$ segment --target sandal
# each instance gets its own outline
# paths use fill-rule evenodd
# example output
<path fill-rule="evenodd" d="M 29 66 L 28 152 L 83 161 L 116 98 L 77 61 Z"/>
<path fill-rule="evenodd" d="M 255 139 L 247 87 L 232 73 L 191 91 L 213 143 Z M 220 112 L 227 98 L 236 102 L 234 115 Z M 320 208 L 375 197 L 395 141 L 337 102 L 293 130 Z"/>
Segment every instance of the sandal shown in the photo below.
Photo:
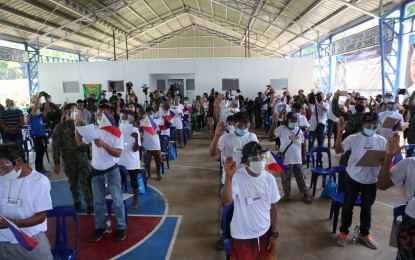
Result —
<path fill-rule="evenodd" d="M 139 206 L 139 204 L 135 205 L 136 206 L 132 205 L 128 210 L 128 212 L 132 212 L 137 210 Z"/>
<path fill-rule="evenodd" d="M 223 250 L 224 248 L 224 241 L 222 235 L 217 242 L 216 246 L 217 250 Z"/>

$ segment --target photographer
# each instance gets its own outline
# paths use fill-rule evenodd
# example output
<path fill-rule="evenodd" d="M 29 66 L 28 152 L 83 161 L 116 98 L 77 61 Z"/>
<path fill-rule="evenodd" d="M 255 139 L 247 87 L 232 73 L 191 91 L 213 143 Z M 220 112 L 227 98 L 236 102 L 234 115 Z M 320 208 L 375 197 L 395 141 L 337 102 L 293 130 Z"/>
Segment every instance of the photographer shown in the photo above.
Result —
<path fill-rule="evenodd" d="M 325 129 L 326 125 L 327 118 L 327 114 L 329 107 L 328 103 L 323 102 L 323 93 L 320 92 L 316 94 L 310 92 L 309 99 L 308 109 L 311 116 L 310 121 L 309 132 L 311 139 L 309 145 L 309 151 L 314 145 L 315 140 L 317 137 L 317 143 L 319 147 L 323 146 L 324 142 Z"/>

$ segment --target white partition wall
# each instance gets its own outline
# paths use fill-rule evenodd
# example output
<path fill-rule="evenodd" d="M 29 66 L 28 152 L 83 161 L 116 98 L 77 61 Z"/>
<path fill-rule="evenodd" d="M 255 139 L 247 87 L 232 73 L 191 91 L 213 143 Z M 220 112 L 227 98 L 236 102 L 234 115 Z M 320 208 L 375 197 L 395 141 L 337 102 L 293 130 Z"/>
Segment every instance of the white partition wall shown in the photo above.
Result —
<path fill-rule="evenodd" d="M 293 95 L 301 88 L 307 92 L 314 88 L 314 59 L 301 59 L 237 58 L 230 59 L 229 58 L 218 59 L 143 60 L 135 61 L 91 62 L 67 63 L 39 64 L 39 72 L 40 90 L 51 94 L 55 103 L 63 103 L 67 98 L 71 103 L 83 97 L 82 84 L 101 84 L 103 89 L 107 89 L 108 80 L 124 80 L 124 83 L 130 81 L 134 84 L 133 88 L 142 103 L 145 99 L 141 86 L 146 83 L 152 91 L 156 89 L 156 79 L 160 79 L 164 73 L 167 79 L 187 75 L 184 79 L 189 78 L 189 75 L 194 75 L 195 83 L 195 93 L 200 95 L 205 92 L 209 93 L 213 87 L 217 91 L 222 91 L 222 78 L 238 78 L 240 89 L 244 97 L 255 98 L 258 92 L 265 90 L 265 86 L 273 79 L 288 78 L 288 88 Z M 64 81 L 79 81 L 79 93 L 63 93 L 63 85 Z"/>

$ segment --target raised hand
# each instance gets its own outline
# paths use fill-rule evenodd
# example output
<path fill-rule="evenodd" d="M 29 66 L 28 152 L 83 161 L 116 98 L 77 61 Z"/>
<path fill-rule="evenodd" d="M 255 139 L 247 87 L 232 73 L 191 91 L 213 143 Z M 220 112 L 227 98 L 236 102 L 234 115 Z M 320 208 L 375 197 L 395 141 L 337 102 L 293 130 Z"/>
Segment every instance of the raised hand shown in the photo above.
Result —
<path fill-rule="evenodd" d="M 217 125 L 215 132 L 215 135 L 220 136 L 225 132 L 226 128 L 226 127 L 224 123 L 225 122 L 219 122 Z"/>
<path fill-rule="evenodd" d="M 340 96 L 340 91 L 339 90 L 335 92 L 333 96 L 333 99 L 338 99 Z"/>
<path fill-rule="evenodd" d="M 400 136 L 396 133 L 395 132 L 392 136 L 388 136 L 386 146 L 386 155 L 393 156 L 394 156 L 400 152 L 405 146 L 399 146 Z"/>
<path fill-rule="evenodd" d="M 346 125 L 347 123 L 341 115 L 339 118 L 338 127 L 338 131 L 339 131 L 343 132 L 346 128 Z"/>
<path fill-rule="evenodd" d="M 236 171 L 236 164 L 233 159 L 233 156 L 229 156 L 223 161 L 223 165 L 226 175 L 232 178 Z"/>

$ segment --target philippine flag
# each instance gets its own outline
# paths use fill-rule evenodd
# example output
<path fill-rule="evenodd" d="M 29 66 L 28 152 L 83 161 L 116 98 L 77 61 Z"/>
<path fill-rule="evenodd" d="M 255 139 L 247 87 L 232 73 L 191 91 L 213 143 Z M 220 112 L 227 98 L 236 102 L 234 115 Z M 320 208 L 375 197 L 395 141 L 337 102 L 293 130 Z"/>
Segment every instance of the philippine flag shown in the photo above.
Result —
<path fill-rule="evenodd" d="M 24 248 L 29 251 L 32 251 L 38 244 L 38 243 L 21 230 L 14 224 L 6 218 L 2 216 L 0 216 L 0 218 L 8 227 L 12 232 L 19 244 Z"/>
<path fill-rule="evenodd" d="M 401 125 L 401 120 L 399 119 L 394 125 L 392 129 L 392 131 L 397 131 L 399 126 Z"/>
<path fill-rule="evenodd" d="M 174 118 L 176 114 L 171 110 L 169 110 L 169 114 L 167 116 L 166 114 L 166 119 L 170 121 Z"/>
<path fill-rule="evenodd" d="M 161 124 L 160 123 L 159 128 L 162 130 L 166 130 L 170 128 L 171 124 L 169 121 L 170 120 L 164 119 L 162 119 Z"/>
<path fill-rule="evenodd" d="M 157 126 L 153 119 L 148 116 L 147 116 L 140 120 L 140 125 L 139 127 L 151 135 L 155 136 L 154 135 L 156 134 Z"/>
<path fill-rule="evenodd" d="M 101 125 L 100 129 L 104 130 L 110 133 L 118 138 L 120 138 L 122 134 L 121 130 L 119 129 L 114 121 L 107 113 L 103 112 L 101 120 Z"/>
<path fill-rule="evenodd" d="M 266 156 L 266 167 L 265 169 L 269 171 L 275 171 L 279 173 L 285 172 L 288 169 L 275 154 L 270 151 L 269 151 Z"/>
<path fill-rule="evenodd" d="M 395 155 L 392 161 L 391 166 L 392 167 L 399 163 L 403 158 L 402 153 L 400 152 L 396 155 Z"/>
<path fill-rule="evenodd" d="M 192 107 L 189 105 L 185 105 L 183 111 L 184 112 L 186 112 L 189 111 L 187 112 L 192 113 Z"/>

